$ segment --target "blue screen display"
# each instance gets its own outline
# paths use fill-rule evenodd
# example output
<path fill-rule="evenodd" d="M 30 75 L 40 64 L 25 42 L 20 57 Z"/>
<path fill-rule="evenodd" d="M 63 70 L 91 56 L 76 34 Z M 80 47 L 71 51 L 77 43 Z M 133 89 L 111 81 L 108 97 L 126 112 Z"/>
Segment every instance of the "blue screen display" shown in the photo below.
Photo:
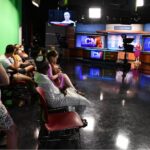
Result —
<path fill-rule="evenodd" d="M 107 40 L 107 48 L 111 50 L 123 50 L 124 49 L 123 46 L 123 40 L 121 34 L 115 34 L 117 35 L 113 34 L 109 34 L 111 35 L 108 35 Z M 140 43 L 141 45 L 142 43 L 142 36 L 137 34 L 126 34 L 126 37 L 129 38 L 134 38 L 133 42 L 131 43 L 129 44 L 132 44 L 135 48 L 136 45 Z"/>
<path fill-rule="evenodd" d="M 104 36 L 96 35 L 76 35 L 76 47 L 81 48 L 81 47 L 85 48 L 89 48 L 87 47 L 92 48 L 104 48 Z"/>
<path fill-rule="evenodd" d="M 150 37 L 145 37 L 147 38 L 144 38 L 143 50 L 146 51 L 150 51 Z"/>
<path fill-rule="evenodd" d="M 100 59 L 102 59 L 103 55 L 103 52 L 101 51 L 95 50 L 91 50 L 91 58 Z"/>
<path fill-rule="evenodd" d="M 122 35 L 108 35 L 107 44 L 107 48 L 111 50 L 123 50 L 123 40 L 121 36 Z"/>

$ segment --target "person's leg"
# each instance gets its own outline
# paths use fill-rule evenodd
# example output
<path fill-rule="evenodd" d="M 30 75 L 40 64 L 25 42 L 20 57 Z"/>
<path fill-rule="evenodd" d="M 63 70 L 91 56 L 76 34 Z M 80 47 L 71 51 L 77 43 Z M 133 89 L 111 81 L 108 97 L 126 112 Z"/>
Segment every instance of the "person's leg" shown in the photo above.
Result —
<path fill-rule="evenodd" d="M 67 88 L 67 95 L 65 97 L 65 103 L 69 106 L 79 106 L 77 105 L 90 106 L 91 104 L 91 103 L 88 99 L 83 96 L 82 96 L 76 92 L 76 90 L 72 88 Z"/>
<path fill-rule="evenodd" d="M 11 117 L 7 111 L 7 110 L 4 105 L 0 102 L 0 127 L 6 131 L 7 135 L 7 148 L 10 149 L 17 149 L 17 136 L 16 127 Z"/>
<path fill-rule="evenodd" d="M 85 94 L 79 90 L 75 88 L 67 74 L 63 74 L 64 78 L 64 81 L 66 85 L 66 87 L 70 87 L 76 90 L 77 93 L 83 96 L 85 96 Z"/>
<path fill-rule="evenodd" d="M 13 75 L 13 77 L 14 81 L 18 82 L 23 81 L 32 83 L 33 82 L 31 77 L 28 76 L 23 74 L 17 73 Z"/>
<path fill-rule="evenodd" d="M 72 83 L 70 79 L 67 74 L 63 74 L 64 80 L 66 87 L 71 87 L 75 89 L 75 88 Z"/>
<path fill-rule="evenodd" d="M 17 133 L 16 126 L 13 124 L 7 131 L 7 148 L 10 149 L 17 149 L 18 148 L 17 145 L 18 145 L 17 138 Z"/>

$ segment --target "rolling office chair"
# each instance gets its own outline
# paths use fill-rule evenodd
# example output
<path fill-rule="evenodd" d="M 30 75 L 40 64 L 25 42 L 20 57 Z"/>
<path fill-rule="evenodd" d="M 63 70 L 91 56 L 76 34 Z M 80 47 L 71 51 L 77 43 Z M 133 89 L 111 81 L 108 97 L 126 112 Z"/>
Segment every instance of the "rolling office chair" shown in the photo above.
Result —
<path fill-rule="evenodd" d="M 73 136 L 74 141 L 76 139 L 77 139 L 75 135 L 79 135 L 78 138 L 80 141 L 80 134 L 79 130 L 84 127 L 87 126 L 87 122 L 85 119 L 81 119 L 77 112 L 71 111 L 62 112 L 50 111 L 49 113 L 48 105 L 45 99 L 45 95 L 44 90 L 40 87 L 36 87 L 36 91 L 37 91 L 40 97 L 40 105 L 43 117 L 40 131 L 39 138 L 39 142 L 42 143 L 46 144 L 48 141 L 65 140 L 71 140 Z"/>

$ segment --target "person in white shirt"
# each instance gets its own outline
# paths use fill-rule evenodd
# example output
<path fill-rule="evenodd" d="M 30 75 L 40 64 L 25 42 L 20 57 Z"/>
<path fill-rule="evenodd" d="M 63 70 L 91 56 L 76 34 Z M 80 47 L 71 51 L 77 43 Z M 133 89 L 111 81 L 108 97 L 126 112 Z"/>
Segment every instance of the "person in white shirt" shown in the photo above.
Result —
<path fill-rule="evenodd" d="M 66 89 L 66 95 L 63 94 L 53 83 L 49 78 L 47 75 L 48 69 L 49 69 L 49 65 L 48 61 L 44 60 L 46 61 L 40 62 L 36 62 L 37 68 L 37 72 L 35 73 L 34 80 L 38 85 L 39 87 L 43 88 L 48 105 L 52 108 L 54 108 L 66 106 L 79 106 L 77 105 L 86 106 L 90 106 L 91 104 L 91 102 L 86 98 L 78 94 L 75 90 L 76 89 L 71 88 L 71 87 Z"/>
<path fill-rule="evenodd" d="M 12 45 L 7 45 L 6 47 L 5 54 L 0 56 L 0 63 L 2 64 L 6 71 L 10 71 L 10 69 L 13 73 L 13 75 L 12 76 L 15 81 L 23 81 L 32 82 L 32 78 L 26 75 L 27 70 L 24 68 L 20 68 L 18 64 L 19 64 L 19 63 L 15 61 L 14 57 L 13 53 L 14 55 L 14 46 Z"/>

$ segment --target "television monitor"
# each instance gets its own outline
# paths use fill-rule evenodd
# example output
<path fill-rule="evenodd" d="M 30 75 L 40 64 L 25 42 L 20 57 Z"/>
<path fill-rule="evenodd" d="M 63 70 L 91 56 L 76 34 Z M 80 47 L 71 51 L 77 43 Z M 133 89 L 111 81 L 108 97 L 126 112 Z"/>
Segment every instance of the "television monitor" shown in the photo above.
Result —
<path fill-rule="evenodd" d="M 75 21 L 73 21 L 74 19 L 74 15 L 72 11 L 61 10 L 55 9 L 50 9 L 49 12 L 48 19 L 48 23 L 53 25 L 62 26 L 66 26 L 71 25 L 75 26 Z"/>
<path fill-rule="evenodd" d="M 145 37 L 143 43 L 143 51 L 150 52 L 150 37 Z"/>
<path fill-rule="evenodd" d="M 104 36 L 99 35 L 95 35 L 81 34 L 77 34 L 76 37 L 76 47 L 78 48 L 82 48 L 80 47 L 85 48 L 92 48 L 103 49 L 104 47 Z"/>
<path fill-rule="evenodd" d="M 102 59 L 103 55 L 103 52 L 98 50 L 91 50 L 91 54 L 90 58 L 95 59 Z"/>
<path fill-rule="evenodd" d="M 121 35 L 108 35 L 107 40 L 107 48 L 110 50 L 123 50 L 123 40 Z"/>
<path fill-rule="evenodd" d="M 109 34 L 107 37 L 107 48 L 110 50 L 124 50 L 123 43 L 123 39 L 121 34 Z M 142 36 L 138 34 L 126 34 L 126 38 L 128 39 L 132 39 L 132 38 L 134 39 L 130 44 L 134 46 L 134 48 L 137 44 L 141 43 L 139 44 L 142 44 Z"/>

